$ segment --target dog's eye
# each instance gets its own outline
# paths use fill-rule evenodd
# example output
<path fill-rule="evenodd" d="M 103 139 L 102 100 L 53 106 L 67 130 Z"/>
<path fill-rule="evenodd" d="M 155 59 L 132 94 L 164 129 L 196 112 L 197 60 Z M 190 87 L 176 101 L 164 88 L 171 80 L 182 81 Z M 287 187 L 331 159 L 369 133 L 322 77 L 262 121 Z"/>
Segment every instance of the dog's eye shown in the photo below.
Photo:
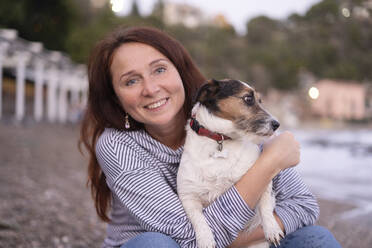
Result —
<path fill-rule="evenodd" d="M 243 99 L 247 105 L 251 106 L 254 105 L 255 101 L 255 99 L 253 95 L 245 95 L 243 98 Z"/>

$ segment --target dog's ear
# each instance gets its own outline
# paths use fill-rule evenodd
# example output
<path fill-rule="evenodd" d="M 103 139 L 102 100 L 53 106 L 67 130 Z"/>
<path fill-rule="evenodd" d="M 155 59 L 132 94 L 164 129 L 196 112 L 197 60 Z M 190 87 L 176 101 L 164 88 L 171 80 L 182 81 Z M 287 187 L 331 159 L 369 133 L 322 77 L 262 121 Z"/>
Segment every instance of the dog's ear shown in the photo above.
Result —
<path fill-rule="evenodd" d="M 221 82 L 217 80 L 213 79 L 210 79 L 199 88 L 197 92 L 196 96 L 194 99 L 194 103 L 199 102 L 203 105 L 207 107 L 208 109 L 213 110 L 217 108 L 216 101 L 216 96 L 220 90 L 221 88 Z"/>
<path fill-rule="evenodd" d="M 198 102 L 202 102 L 211 97 L 215 96 L 216 94 L 219 90 L 219 83 L 218 81 L 214 79 L 210 79 L 200 86 L 193 100 L 194 103 Z"/>

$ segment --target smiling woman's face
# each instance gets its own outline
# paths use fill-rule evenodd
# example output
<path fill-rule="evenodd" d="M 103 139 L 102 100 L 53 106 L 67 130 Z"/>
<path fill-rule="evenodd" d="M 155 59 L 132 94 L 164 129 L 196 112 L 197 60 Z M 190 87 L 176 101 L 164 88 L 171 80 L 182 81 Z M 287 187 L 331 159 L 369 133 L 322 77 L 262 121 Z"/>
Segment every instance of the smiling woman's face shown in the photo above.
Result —
<path fill-rule="evenodd" d="M 185 93 L 182 80 L 176 68 L 170 60 L 157 50 L 148 45 L 140 43 L 133 42 L 123 44 L 115 51 L 110 69 L 112 77 L 113 85 L 114 90 L 123 108 L 132 118 L 148 127 L 157 128 L 164 128 L 175 123 L 179 123 L 178 118 L 184 118 L 183 107 L 185 99 Z"/>

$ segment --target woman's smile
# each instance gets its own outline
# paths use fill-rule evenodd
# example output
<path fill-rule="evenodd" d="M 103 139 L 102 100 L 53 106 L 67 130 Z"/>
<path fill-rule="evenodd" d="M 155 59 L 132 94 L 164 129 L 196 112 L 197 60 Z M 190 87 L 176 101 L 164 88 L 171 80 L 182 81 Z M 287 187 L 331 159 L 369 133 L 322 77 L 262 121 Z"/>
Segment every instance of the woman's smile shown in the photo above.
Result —
<path fill-rule="evenodd" d="M 149 104 L 144 107 L 147 109 L 153 111 L 158 111 L 162 109 L 163 109 L 168 102 L 169 98 L 170 97 L 165 97 L 167 98 L 164 98 L 160 100 Z"/>

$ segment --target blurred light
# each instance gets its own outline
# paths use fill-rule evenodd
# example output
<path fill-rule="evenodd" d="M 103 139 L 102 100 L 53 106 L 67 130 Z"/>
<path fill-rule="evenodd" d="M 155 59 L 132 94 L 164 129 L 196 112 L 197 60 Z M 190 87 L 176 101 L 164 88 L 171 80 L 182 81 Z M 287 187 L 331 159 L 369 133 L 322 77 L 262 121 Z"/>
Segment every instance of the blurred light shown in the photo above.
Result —
<path fill-rule="evenodd" d="M 124 0 L 110 0 L 110 2 L 112 6 L 112 11 L 117 13 L 118 12 L 122 11 L 124 7 Z"/>
<path fill-rule="evenodd" d="M 343 8 L 342 11 L 343 16 L 347 18 L 350 17 L 350 10 L 347 8 Z"/>
<path fill-rule="evenodd" d="M 319 90 L 315 87 L 311 87 L 309 90 L 308 95 L 309 93 L 310 98 L 315 100 L 316 99 L 319 97 Z"/>

